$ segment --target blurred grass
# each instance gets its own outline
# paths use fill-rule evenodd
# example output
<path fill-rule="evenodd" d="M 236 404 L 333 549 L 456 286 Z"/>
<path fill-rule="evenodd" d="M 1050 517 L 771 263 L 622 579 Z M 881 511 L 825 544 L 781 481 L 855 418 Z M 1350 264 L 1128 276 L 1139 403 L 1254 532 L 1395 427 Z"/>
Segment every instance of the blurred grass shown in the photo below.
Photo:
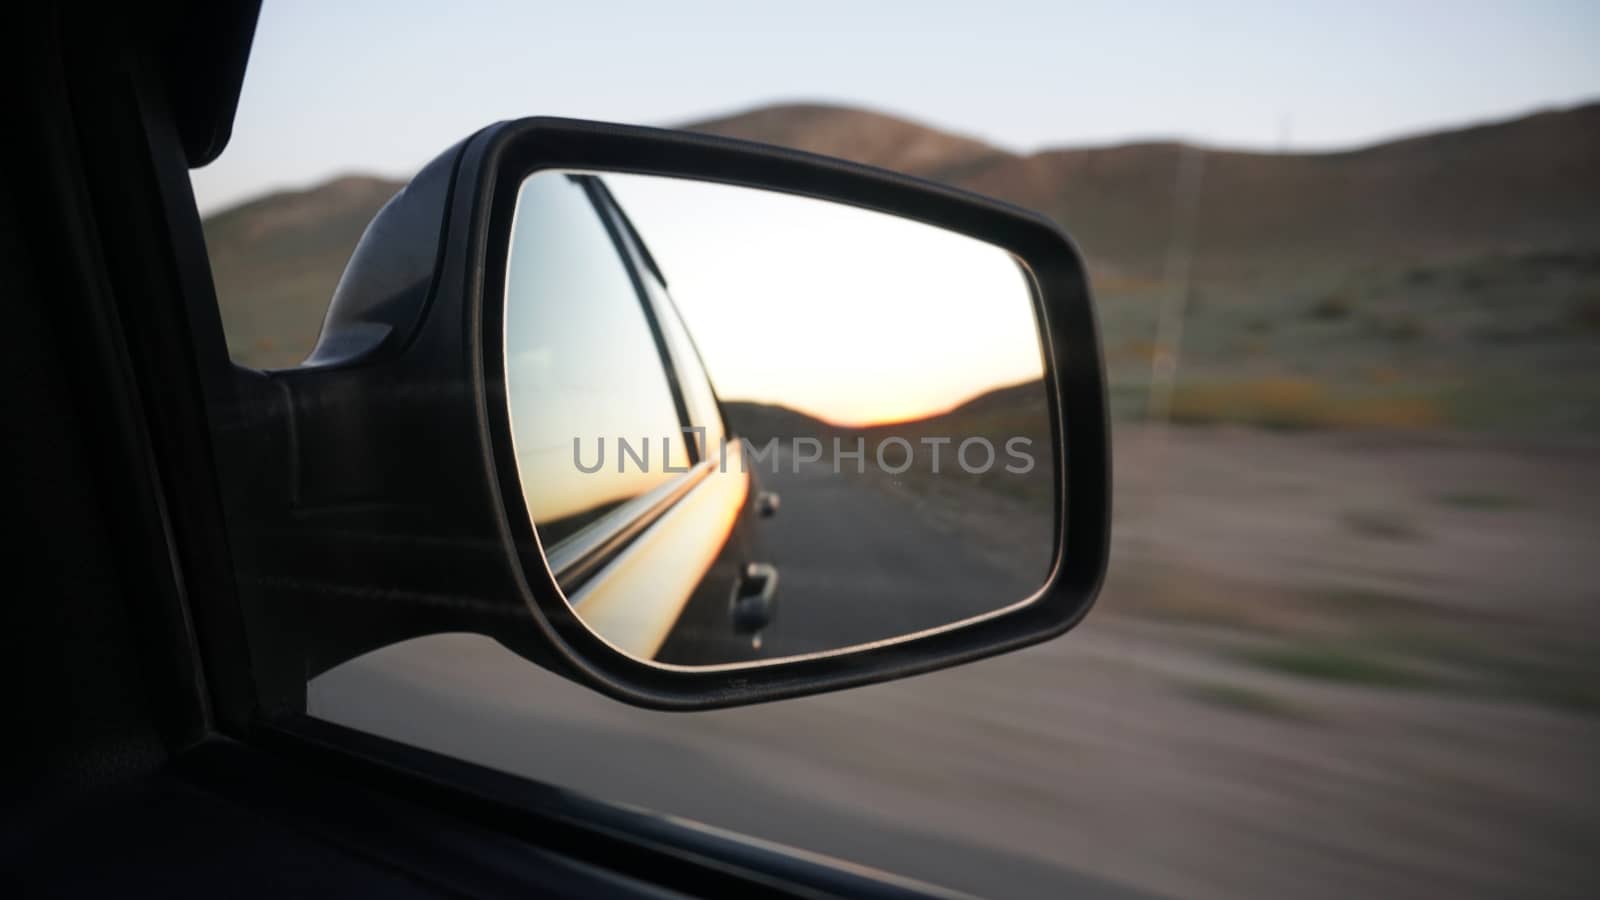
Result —
<path fill-rule="evenodd" d="M 1246 648 L 1236 651 L 1240 660 L 1258 668 L 1302 678 L 1345 684 L 1390 688 L 1414 688 L 1430 685 L 1432 680 L 1414 668 L 1397 663 L 1392 659 L 1365 646 L 1317 641 L 1307 641 Z"/>
<path fill-rule="evenodd" d="M 1402 654 L 1454 673 L 1453 685 L 1463 692 L 1485 697 L 1525 701 L 1549 708 L 1589 716 L 1600 715 L 1600 661 L 1582 639 L 1553 640 L 1536 638 L 1507 628 L 1464 627 L 1458 622 L 1455 627 L 1405 628 L 1376 632 L 1372 642 L 1388 652 Z"/>
<path fill-rule="evenodd" d="M 1591 666 L 1578 670 L 1540 660 L 1502 659 L 1486 665 L 1487 673 L 1495 678 L 1508 696 L 1523 699 L 1549 707 L 1590 716 L 1600 715 L 1600 674 Z"/>
<path fill-rule="evenodd" d="M 1376 689 L 1424 689 L 1491 701 L 1523 703 L 1584 716 L 1600 715 L 1600 660 L 1581 635 L 1562 637 L 1507 610 L 1473 612 L 1390 591 L 1344 587 L 1274 589 L 1168 567 L 1143 567 L 1142 571 L 1114 572 L 1101 604 L 1107 613 L 1129 615 L 1166 629 L 1181 629 L 1183 644 L 1203 647 L 1247 668 L 1335 684 Z M 1257 688 L 1202 682 L 1183 691 L 1201 703 L 1268 714 L 1298 712 L 1291 707 L 1273 710 L 1271 694 Z"/>
<path fill-rule="evenodd" d="M 1230 683 L 1210 681 L 1188 683 L 1180 689 L 1184 695 L 1203 704 L 1229 710 L 1267 717 L 1291 720 L 1310 720 L 1310 715 L 1283 699 L 1261 690 Z"/>
<path fill-rule="evenodd" d="M 1600 350 L 1600 251 L 1579 246 L 1568 250 L 1449 255 L 1423 260 L 1321 260 L 1287 270 L 1262 263 L 1189 285 L 1178 344 L 1158 347 L 1160 311 L 1170 304 L 1175 288 L 1158 280 L 1103 278 L 1097 281 L 1097 299 L 1110 381 L 1109 399 L 1114 418 L 1134 422 L 1148 416 L 1157 359 L 1177 359 L 1170 404 L 1171 421 L 1186 425 L 1239 425 L 1277 430 L 1360 430 L 1405 431 L 1439 429 L 1541 440 L 1600 437 L 1600 371 L 1592 363 Z"/>
<path fill-rule="evenodd" d="M 1405 513 L 1390 509 L 1354 509 L 1341 513 L 1339 519 L 1342 525 L 1351 532 L 1368 537 L 1392 540 L 1417 540 L 1424 537 L 1424 533 Z"/>

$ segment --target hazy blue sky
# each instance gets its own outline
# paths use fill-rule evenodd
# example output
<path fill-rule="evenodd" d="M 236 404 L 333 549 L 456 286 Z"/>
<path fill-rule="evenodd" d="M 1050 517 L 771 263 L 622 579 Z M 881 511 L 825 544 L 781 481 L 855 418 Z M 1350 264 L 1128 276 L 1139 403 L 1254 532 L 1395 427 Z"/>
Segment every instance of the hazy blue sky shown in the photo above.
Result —
<path fill-rule="evenodd" d="M 671 124 L 779 100 L 817 100 L 865 105 L 973 135 L 1016 151 L 1168 135 L 1233 146 L 1308 149 L 1346 145 L 1600 97 L 1600 5 L 1591 0 L 1298 3 L 1228 0 L 1187 3 L 1048 0 L 1021 2 L 730 2 L 446 3 L 266 0 L 231 145 L 219 162 L 194 174 L 197 198 L 206 212 L 276 187 L 301 186 L 346 171 L 406 176 L 453 141 L 496 119 L 548 113 L 645 124 Z"/>

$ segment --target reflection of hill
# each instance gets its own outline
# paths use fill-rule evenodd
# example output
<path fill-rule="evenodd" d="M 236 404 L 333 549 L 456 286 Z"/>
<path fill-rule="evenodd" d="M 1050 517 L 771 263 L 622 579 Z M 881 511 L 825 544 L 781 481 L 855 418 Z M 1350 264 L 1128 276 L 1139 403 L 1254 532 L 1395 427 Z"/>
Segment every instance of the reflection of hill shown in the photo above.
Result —
<path fill-rule="evenodd" d="M 921 436 L 943 435 L 958 439 L 973 436 L 995 437 L 1001 433 L 1043 437 L 1048 434 L 1048 421 L 1042 382 L 1029 381 L 985 392 L 945 412 L 924 418 L 874 426 L 849 426 L 837 425 L 785 406 L 747 401 L 724 401 L 723 407 L 730 426 L 735 433 L 761 444 L 772 438 L 816 437 L 820 439 L 865 437 L 870 445 L 888 436 L 900 436 L 913 440 Z"/>
<path fill-rule="evenodd" d="M 758 444 L 763 444 L 772 438 L 787 439 L 797 437 L 824 437 L 839 433 L 836 427 L 819 419 L 781 405 L 735 400 L 721 403 L 730 429 L 736 434 Z"/>
<path fill-rule="evenodd" d="M 881 491 L 910 504 L 914 514 L 1016 571 L 1043 571 L 1048 562 L 1048 549 L 1039 536 L 1049 534 L 1054 520 L 1054 478 L 1045 391 L 1040 380 L 991 390 L 936 416 L 870 427 L 838 426 L 783 406 L 728 400 L 722 404 L 732 431 L 760 446 L 775 438 L 787 449 L 796 438 L 814 438 L 821 442 L 819 466 L 834 468 L 835 476 L 856 480 L 863 490 Z M 958 447 L 969 438 L 986 438 L 995 453 L 988 461 L 980 445 L 972 446 L 968 468 L 961 466 Z M 799 453 L 774 457 L 779 466 L 790 467 L 795 456 L 819 448 L 795 448 Z M 854 452 L 860 440 L 865 460 L 834 456 L 835 438 L 841 454 Z M 1020 456 L 1007 451 L 1012 438 L 1025 438 L 1029 443 L 1012 445 Z M 930 438 L 948 439 L 935 448 Z M 1036 463 L 1024 468 L 1025 458 Z M 892 438 L 905 442 L 884 444 Z"/>

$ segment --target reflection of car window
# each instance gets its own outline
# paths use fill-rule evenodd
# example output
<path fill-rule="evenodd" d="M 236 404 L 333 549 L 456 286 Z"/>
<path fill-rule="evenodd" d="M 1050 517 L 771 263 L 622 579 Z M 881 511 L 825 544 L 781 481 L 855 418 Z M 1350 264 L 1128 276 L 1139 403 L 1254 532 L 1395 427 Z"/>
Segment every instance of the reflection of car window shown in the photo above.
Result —
<path fill-rule="evenodd" d="M 675 361 L 678 380 L 683 392 L 691 425 L 706 429 L 703 438 L 706 451 L 702 454 L 715 460 L 724 434 L 722 418 L 715 394 L 703 365 L 703 361 L 665 285 L 653 270 L 653 264 L 641 267 L 642 279 L 653 303 L 665 337 Z M 641 245 L 644 240 L 630 224 L 624 233 L 637 254 L 642 257 L 648 254 L 648 248 Z M 620 208 L 613 200 L 612 209 Z"/>
<path fill-rule="evenodd" d="M 716 460 L 719 446 L 724 436 L 721 415 L 714 392 L 694 344 L 666 290 L 653 276 L 645 275 L 646 286 L 656 301 L 663 329 L 678 365 L 679 376 L 692 426 L 704 428 L 705 455 Z"/>
<path fill-rule="evenodd" d="M 507 272 L 505 357 L 516 453 L 527 504 L 547 549 L 626 501 L 656 487 L 688 467 L 677 409 L 656 341 L 631 278 L 614 243 L 580 183 L 551 172 L 528 179 L 519 192 Z M 624 441 L 631 454 L 621 454 Z"/>

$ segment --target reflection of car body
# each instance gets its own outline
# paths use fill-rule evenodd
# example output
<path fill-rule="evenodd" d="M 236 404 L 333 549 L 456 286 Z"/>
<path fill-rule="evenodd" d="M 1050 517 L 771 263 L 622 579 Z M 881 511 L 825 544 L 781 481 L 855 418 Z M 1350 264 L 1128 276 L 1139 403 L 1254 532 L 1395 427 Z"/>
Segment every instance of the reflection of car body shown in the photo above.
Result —
<path fill-rule="evenodd" d="M 523 303 L 536 306 L 521 314 L 551 346 L 523 376 L 515 375 L 509 401 L 519 410 L 541 405 L 538 432 L 524 441 L 541 446 L 519 454 L 528 500 L 556 577 L 585 623 L 614 645 L 638 657 L 689 665 L 753 658 L 775 602 L 776 572 L 759 552 L 753 520 L 772 507 L 762 502 L 755 470 L 743 463 L 742 445 L 729 432 L 701 359 L 666 289 L 665 278 L 636 231 L 599 179 L 588 176 L 557 177 L 553 172 L 537 191 L 525 195 L 518 212 L 524 227 L 561 245 L 543 257 L 542 248 L 518 249 L 529 262 L 563 271 L 512 277 Z M 676 435 L 605 433 L 610 423 L 640 420 L 639 404 L 652 404 L 645 419 Z M 632 289 L 624 292 L 616 272 L 570 272 L 614 263 Z M 573 251 L 584 238 L 611 243 L 613 250 Z M 595 406 L 625 402 L 630 409 L 613 417 Z M 595 286 L 580 302 L 555 292 Z M 623 457 L 621 442 L 644 449 L 644 459 Z M 572 219 L 594 213 L 604 230 Z M 598 452 L 593 472 L 581 464 L 586 455 Z M 570 458 L 565 451 L 569 435 L 576 438 Z M 593 327 L 571 321 L 591 317 Z M 603 441 L 614 441 L 607 457 Z"/>

